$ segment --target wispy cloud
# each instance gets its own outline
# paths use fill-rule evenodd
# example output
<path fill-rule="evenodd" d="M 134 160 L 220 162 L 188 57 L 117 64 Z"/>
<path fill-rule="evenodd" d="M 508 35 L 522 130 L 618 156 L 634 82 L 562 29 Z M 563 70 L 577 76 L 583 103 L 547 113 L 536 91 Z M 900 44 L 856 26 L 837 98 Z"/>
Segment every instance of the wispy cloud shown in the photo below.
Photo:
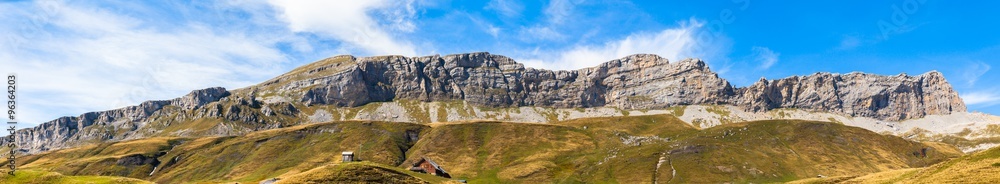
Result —
<path fill-rule="evenodd" d="M 517 1 L 509 0 L 491 0 L 484 9 L 493 10 L 506 17 L 519 17 L 524 9 L 524 5 Z"/>
<path fill-rule="evenodd" d="M 519 38 L 526 41 L 545 41 L 562 40 L 567 38 L 567 36 L 557 30 L 557 28 L 552 26 L 545 26 L 538 25 L 530 27 L 523 28 L 519 31 L 522 36 Z"/>
<path fill-rule="evenodd" d="M 667 29 L 656 32 L 635 33 L 621 39 L 608 42 L 598 45 L 578 45 L 567 50 L 558 51 L 551 54 L 534 57 L 518 58 L 530 67 L 565 70 L 576 69 L 595 66 L 601 63 L 633 54 L 642 53 L 656 54 L 673 61 L 677 61 L 683 58 L 710 55 L 705 47 L 713 47 L 718 46 L 708 43 L 696 43 L 695 36 L 704 23 L 693 20 L 681 22 L 679 27 Z"/>
<path fill-rule="evenodd" d="M 417 28 L 412 21 L 416 12 L 412 1 L 392 1 L 384 0 L 362 1 L 304 1 L 282 0 L 272 0 L 267 2 L 279 11 L 283 21 L 287 22 L 290 29 L 295 32 L 306 32 L 334 39 L 345 43 L 346 50 L 359 50 L 372 55 L 400 55 L 413 56 L 417 54 L 416 47 L 405 39 L 394 36 L 394 31 L 403 32 L 410 32 Z"/>
<path fill-rule="evenodd" d="M 567 18 L 571 16 L 577 4 L 581 3 L 581 0 L 551 0 L 548 5 L 544 12 L 547 15 L 550 22 L 556 24 L 560 24 L 564 22 Z"/>
<path fill-rule="evenodd" d="M 475 24 L 479 26 L 483 31 L 490 35 L 494 38 L 497 38 L 502 30 L 498 27 L 488 22 L 483 20 L 480 18 L 470 15 L 466 14 L 466 17 L 470 20 Z"/>
<path fill-rule="evenodd" d="M 754 61 L 761 64 L 758 65 L 758 69 L 765 70 L 769 69 L 771 67 L 776 63 L 777 63 L 779 59 L 780 53 L 773 52 L 773 51 L 766 47 L 760 47 L 756 46 L 751 48 L 753 55 Z"/>
<path fill-rule="evenodd" d="M 854 36 L 844 36 L 846 37 L 842 38 L 839 44 L 836 48 L 838 50 L 851 50 L 861 45 L 862 41 L 858 37 Z"/>
<path fill-rule="evenodd" d="M 993 106 L 994 105 L 1000 104 L 1000 93 L 993 91 L 978 91 L 974 92 L 959 95 L 964 101 L 967 105 Z"/>
<path fill-rule="evenodd" d="M 561 41 L 565 40 L 569 37 L 561 31 L 559 28 L 572 18 L 577 18 L 576 6 L 583 2 L 580 0 L 550 0 L 548 4 L 542 13 L 544 14 L 544 21 L 541 21 L 529 26 L 522 26 L 519 31 L 520 37 L 523 41 L 529 41 L 533 40 L 538 41 Z"/>
<path fill-rule="evenodd" d="M 967 65 L 961 75 L 965 79 L 967 86 L 974 86 L 981 76 L 987 73 L 991 68 L 989 64 L 979 61 L 974 61 Z"/>
<path fill-rule="evenodd" d="M 22 121 L 31 124 L 41 123 L 61 116 L 108 109 L 137 104 L 147 100 L 174 98 L 195 89 L 216 86 L 232 88 L 241 87 L 261 81 L 266 76 L 279 74 L 284 68 L 279 65 L 287 61 L 286 56 L 273 46 L 282 40 L 256 37 L 249 32 L 232 32 L 220 33 L 216 29 L 238 29 L 233 27 L 212 27 L 199 23 L 184 24 L 162 23 L 139 18 L 130 13 L 100 8 L 90 4 L 70 4 L 54 1 L 39 1 L 14 4 L 0 4 L 6 16 L 0 16 L 1 21 L 11 23 L 0 30 L 3 35 L 10 35 L 9 40 L 27 39 L 31 41 L 10 41 L 0 48 L 0 63 L 6 70 L 18 73 L 21 85 Z M 19 20 L 27 17 L 31 20 Z"/>

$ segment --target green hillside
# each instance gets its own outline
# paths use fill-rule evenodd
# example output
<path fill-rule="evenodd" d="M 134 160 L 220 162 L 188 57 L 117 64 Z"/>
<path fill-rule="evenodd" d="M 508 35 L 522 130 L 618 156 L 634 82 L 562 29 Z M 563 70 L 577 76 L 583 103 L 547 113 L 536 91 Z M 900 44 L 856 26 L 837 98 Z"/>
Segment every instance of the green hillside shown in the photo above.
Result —
<path fill-rule="evenodd" d="M 358 179 L 390 182 L 418 180 L 433 183 L 450 181 L 442 178 L 405 171 L 406 167 L 424 157 L 429 158 L 442 166 L 455 179 L 463 179 L 473 183 L 571 183 L 584 182 L 637 183 L 770 182 L 777 182 L 825 176 L 858 175 L 900 169 L 928 166 L 961 155 L 954 147 L 932 143 L 919 143 L 834 123 L 790 120 L 775 120 L 730 124 L 704 129 L 698 129 L 670 115 L 574 119 L 550 124 L 540 124 L 480 121 L 421 124 L 361 121 L 347 121 L 304 125 L 256 132 L 242 136 L 230 137 L 155 138 L 93 145 L 22 157 L 18 159 L 25 169 L 54 171 L 69 175 L 92 175 L 123 176 L 164 183 L 206 182 L 210 183 L 229 182 L 250 183 L 272 178 L 280 178 L 285 181 L 354 181 Z M 363 163 L 340 164 L 341 151 L 353 151 Z M 352 178 L 342 173 L 355 173 L 367 176 L 362 178 Z"/>
<path fill-rule="evenodd" d="M 288 176 L 284 179 L 280 179 L 277 183 L 281 184 L 286 183 L 290 184 L 299 183 L 397 183 L 459 183 L 456 181 L 450 181 L 444 178 L 422 173 L 416 173 L 404 170 L 405 169 L 369 162 L 353 162 L 349 163 L 333 164 L 323 166 L 300 173 Z"/>
<path fill-rule="evenodd" d="M 152 182 L 132 178 L 108 176 L 66 176 L 59 173 L 53 172 L 34 170 L 19 170 L 13 176 L 5 174 L 0 175 L 0 184 L 75 184 L 79 183 L 98 184 L 147 184 Z M 3 173 L 5 173 L 10 170 L 3 170 Z"/>
<path fill-rule="evenodd" d="M 719 182 L 723 181 L 754 182 L 787 181 L 824 175 L 837 175 L 851 173 L 870 173 L 895 169 L 927 166 L 961 154 L 956 149 L 938 144 L 925 144 L 907 141 L 897 137 L 877 134 L 860 128 L 849 127 L 833 123 L 784 120 L 764 121 L 734 124 L 699 130 L 669 115 L 580 119 L 561 122 L 551 125 L 484 122 L 442 124 L 435 127 L 411 149 L 409 162 L 425 156 L 445 166 L 454 177 L 467 179 L 471 181 L 513 183 L 600 181 L 616 183 L 665 182 Z"/>
<path fill-rule="evenodd" d="M 301 172 L 331 163 L 339 162 L 341 151 L 354 151 L 361 160 L 393 165 L 401 163 L 405 158 L 404 152 L 415 142 L 409 135 L 417 136 L 427 126 L 405 123 L 369 122 L 352 121 L 307 125 L 257 132 L 238 137 L 200 138 L 175 147 L 173 151 L 161 157 L 165 162 L 153 177 L 153 181 L 170 183 L 182 181 L 237 181 L 252 182 L 267 179 L 283 173 L 292 174 Z"/>
<path fill-rule="evenodd" d="M 928 167 L 922 168 L 904 169 L 888 171 L 865 175 L 845 176 L 835 178 L 819 179 L 815 179 L 796 181 L 796 183 L 1000 183 L 1000 148 L 994 148 L 964 156 L 944 162 Z"/>

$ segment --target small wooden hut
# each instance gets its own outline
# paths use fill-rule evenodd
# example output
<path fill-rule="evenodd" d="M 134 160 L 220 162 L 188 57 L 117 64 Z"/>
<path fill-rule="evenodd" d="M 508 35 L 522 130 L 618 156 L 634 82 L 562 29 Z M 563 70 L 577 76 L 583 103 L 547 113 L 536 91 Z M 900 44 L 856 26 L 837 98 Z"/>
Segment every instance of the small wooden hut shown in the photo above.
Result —
<path fill-rule="evenodd" d="M 351 151 L 346 151 L 342 152 L 342 162 L 344 162 L 345 163 L 354 161 L 354 153 Z"/>

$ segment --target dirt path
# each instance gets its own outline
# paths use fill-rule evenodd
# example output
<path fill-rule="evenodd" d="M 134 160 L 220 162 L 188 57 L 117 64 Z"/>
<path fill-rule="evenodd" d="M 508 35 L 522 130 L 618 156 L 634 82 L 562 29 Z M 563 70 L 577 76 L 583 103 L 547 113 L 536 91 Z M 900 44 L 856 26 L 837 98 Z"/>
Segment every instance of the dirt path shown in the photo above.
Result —
<path fill-rule="evenodd" d="M 671 168 L 672 172 L 671 178 L 666 182 L 668 183 L 674 179 L 676 177 L 677 171 L 672 164 L 672 160 L 669 158 L 668 157 L 668 162 Z"/>
<path fill-rule="evenodd" d="M 666 162 L 666 158 L 665 154 L 661 153 L 661 157 L 659 157 L 658 161 L 654 170 L 653 177 L 652 179 L 654 184 L 657 184 L 658 182 L 658 177 L 659 169 L 664 162 Z"/>
<path fill-rule="evenodd" d="M 654 184 L 658 184 L 658 177 L 659 169 L 665 161 L 666 162 L 667 162 L 671 169 L 671 176 L 669 180 L 665 182 L 668 183 L 676 176 L 676 170 L 672 164 L 672 162 L 668 154 L 661 153 L 661 157 L 659 158 L 653 173 L 653 182 Z"/>

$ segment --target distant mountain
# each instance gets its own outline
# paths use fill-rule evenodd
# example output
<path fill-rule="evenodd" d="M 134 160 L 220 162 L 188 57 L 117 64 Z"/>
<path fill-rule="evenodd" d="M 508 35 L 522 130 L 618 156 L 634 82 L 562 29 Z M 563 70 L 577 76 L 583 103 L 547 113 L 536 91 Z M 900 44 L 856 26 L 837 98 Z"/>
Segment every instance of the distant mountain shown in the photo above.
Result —
<path fill-rule="evenodd" d="M 713 72 L 700 59 L 687 59 L 672 63 L 657 55 L 638 54 L 606 62 L 595 67 L 569 71 L 555 71 L 527 68 L 508 57 L 486 53 L 468 53 L 443 56 L 408 57 L 396 56 L 381 56 L 357 58 L 352 56 L 335 56 L 303 66 L 257 85 L 229 91 L 219 87 L 197 90 L 177 99 L 161 101 L 148 101 L 138 105 L 107 111 L 86 113 L 76 117 L 63 117 L 14 133 L 21 153 L 33 153 L 94 143 L 164 136 L 226 136 L 314 122 L 347 119 L 366 119 L 417 122 L 451 121 L 457 119 L 544 119 L 548 122 L 565 119 L 571 112 L 544 109 L 599 109 L 593 112 L 586 110 L 582 117 L 627 115 L 628 111 L 644 111 L 671 108 L 684 105 L 729 105 L 748 112 L 767 112 L 771 110 L 788 108 L 891 121 L 919 118 L 931 115 L 944 115 L 967 111 L 964 103 L 940 73 L 934 71 L 916 76 L 882 76 L 862 73 L 840 74 L 821 73 L 775 80 L 762 80 L 748 87 L 736 88 Z M 485 114 L 464 111 L 470 106 L 481 108 L 514 108 L 518 113 Z M 369 106 L 381 102 L 396 102 L 396 106 Z M 622 110 L 610 114 L 599 110 L 608 108 Z"/>

